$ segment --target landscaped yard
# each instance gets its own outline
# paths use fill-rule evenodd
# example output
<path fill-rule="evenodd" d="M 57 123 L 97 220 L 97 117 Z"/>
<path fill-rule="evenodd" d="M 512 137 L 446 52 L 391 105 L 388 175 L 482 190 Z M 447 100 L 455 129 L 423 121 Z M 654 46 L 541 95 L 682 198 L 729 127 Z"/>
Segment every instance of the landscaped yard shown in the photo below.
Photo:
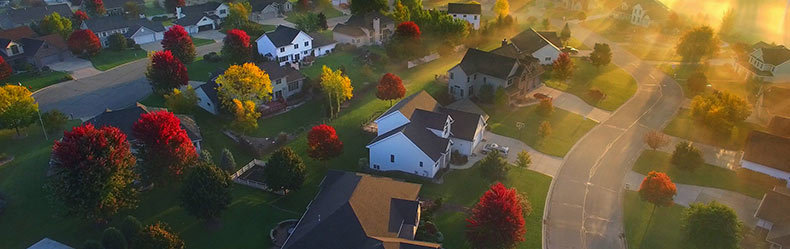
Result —
<path fill-rule="evenodd" d="M 743 148 L 749 132 L 755 129 L 762 129 L 754 124 L 746 122 L 740 122 L 733 128 L 730 134 L 723 134 L 710 128 L 705 124 L 692 117 L 690 109 L 680 109 L 678 113 L 664 129 L 664 133 L 674 136 L 687 139 L 693 141 L 725 148 L 731 150 L 739 150 Z"/>
<path fill-rule="evenodd" d="M 227 61 L 223 60 L 219 62 L 210 62 L 205 60 L 201 57 L 197 57 L 192 63 L 186 65 L 189 78 L 189 80 L 194 81 L 202 81 L 207 82 L 210 78 L 210 74 L 211 74 L 219 70 L 223 71 L 231 65 Z"/>
<path fill-rule="evenodd" d="M 484 178 L 481 168 L 476 165 L 472 168 L 464 170 L 454 170 L 447 173 L 442 184 L 424 184 L 420 196 L 432 199 L 441 197 L 445 199 L 444 210 L 437 212 L 435 219 L 436 225 L 445 237 L 442 247 L 457 249 L 470 248 L 466 241 L 465 230 L 468 213 L 457 210 L 458 207 L 471 209 L 493 182 Z M 551 182 L 551 177 L 534 171 L 514 168 L 509 171 L 507 178 L 503 182 L 507 188 L 516 188 L 521 193 L 525 195 L 531 204 L 532 210 L 530 215 L 524 217 L 526 230 L 525 241 L 519 244 L 517 248 L 524 249 L 537 249 L 541 248 L 543 209 L 549 186 Z"/>
<path fill-rule="evenodd" d="M 730 92 L 750 102 L 753 102 L 760 86 L 754 81 L 747 80 L 735 73 L 731 65 L 726 64 L 724 65 L 711 65 L 705 70 L 705 74 L 712 89 Z M 670 65 L 664 64 L 659 67 L 662 71 L 675 78 L 682 87 L 684 94 L 687 98 L 693 98 L 695 95 L 690 92 L 687 85 L 687 80 L 691 74 L 698 70 L 698 66 L 686 65 Z"/>
<path fill-rule="evenodd" d="M 194 37 L 191 37 L 194 45 L 195 47 L 206 45 L 215 43 L 217 41 L 210 39 L 206 39 Z"/>
<path fill-rule="evenodd" d="M 664 152 L 649 150 L 645 150 L 640 156 L 634 165 L 633 170 L 641 174 L 646 175 L 651 171 L 657 171 L 666 173 L 675 183 L 710 187 L 723 189 L 738 192 L 759 199 L 763 197 L 764 193 L 770 190 L 777 185 L 785 185 L 785 182 L 772 177 L 742 168 L 734 171 L 708 164 L 705 164 L 693 171 L 683 170 L 671 164 L 671 154 Z"/>
<path fill-rule="evenodd" d="M 529 106 L 508 110 L 495 111 L 491 106 L 482 106 L 490 116 L 488 123 L 488 128 L 493 132 L 502 135 L 519 139 L 531 147 L 541 152 L 554 156 L 563 157 L 579 139 L 598 123 L 578 115 L 555 107 L 553 114 L 545 118 L 536 112 L 536 105 Z M 541 138 L 537 132 L 541 122 L 545 120 L 551 123 L 552 132 L 547 138 Z M 525 123 L 525 126 L 520 132 L 516 127 L 517 122 Z"/>
<path fill-rule="evenodd" d="M 105 71 L 120 65 L 140 59 L 147 57 L 147 51 L 140 49 L 132 49 L 120 51 L 116 51 L 111 49 L 103 49 L 99 54 L 93 57 L 89 58 L 95 68 L 102 71 Z"/>
<path fill-rule="evenodd" d="M 653 207 L 649 202 L 642 201 L 637 191 L 625 191 L 624 202 L 624 220 L 626 240 L 628 244 L 628 248 L 639 249 L 685 248 L 682 242 L 681 223 L 681 217 L 684 207 L 679 205 L 674 205 L 670 207 L 656 207 L 649 229 L 645 230 L 648 226 L 647 221 Z"/>
<path fill-rule="evenodd" d="M 338 10 L 331 6 L 324 8 L 321 9 L 317 8 L 311 11 L 313 13 L 324 13 L 327 19 L 333 18 L 336 17 L 341 16 L 344 14 L 342 12 Z M 286 15 L 285 21 L 292 22 L 290 23 L 295 23 L 299 16 L 304 15 L 297 11 L 295 11 L 290 13 Z"/>
<path fill-rule="evenodd" d="M 548 80 L 544 82 L 547 86 L 573 94 L 577 96 L 589 104 L 605 110 L 614 111 L 629 99 L 636 92 L 637 86 L 636 81 L 627 72 L 613 64 L 597 68 L 589 62 L 575 58 L 574 61 L 576 68 L 572 77 L 567 83 L 555 80 Z M 597 101 L 588 93 L 593 89 L 597 89 L 603 92 L 606 96 L 601 101 Z"/>
<path fill-rule="evenodd" d="M 50 71 L 48 72 L 27 72 L 23 73 L 15 74 L 3 81 L 8 84 L 15 84 L 20 83 L 24 86 L 30 87 L 30 91 L 35 91 L 50 85 L 73 79 L 68 73 L 57 71 Z"/>

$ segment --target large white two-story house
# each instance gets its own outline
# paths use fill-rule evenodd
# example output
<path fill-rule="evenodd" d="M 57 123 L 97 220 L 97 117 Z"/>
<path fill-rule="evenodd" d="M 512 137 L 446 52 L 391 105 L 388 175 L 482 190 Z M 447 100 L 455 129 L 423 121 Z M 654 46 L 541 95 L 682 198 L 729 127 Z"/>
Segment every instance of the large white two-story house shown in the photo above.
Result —
<path fill-rule="evenodd" d="M 482 8 L 480 3 L 474 2 L 468 3 L 448 3 L 447 13 L 454 18 L 463 20 L 469 23 L 474 30 L 478 30 L 480 28 Z"/>
<path fill-rule="evenodd" d="M 782 45 L 769 44 L 761 41 L 751 46 L 752 50 L 747 59 L 735 63 L 735 71 L 744 76 L 758 78 L 764 81 L 773 83 L 790 82 L 790 50 Z"/>
<path fill-rule="evenodd" d="M 278 62 L 282 65 L 286 65 L 288 63 L 296 63 L 300 61 L 311 54 L 312 50 L 312 45 L 313 38 L 306 33 L 297 29 L 281 25 L 279 25 L 275 30 L 264 34 L 256 40 L 258 49 L 258 53 L 267 57 L 274 61 Z"/>
<path fill-rule="evenodd" d="M 535 58 L 523 59 L 518 59 L 507 53 L 513 53 L 513 51 L 505 47 L 489 52 L 473 49 L 468 49 L 462 61 L 448 71 L 448 92 L 456 99 L 462 99 L 480 95 L 482 86 L 489 85 L 495 91 L 500 88 L 506 88 L 509 95 L 519 94 L 523 94 L 538 87 L 540 84 L 539 76 L 542 72 L 542 68 Z"/>
<path fill-rule="evenodd" d="M 470 155 L 474 149 L 482 140 L 487 123 L 484 115 L 449 109 L 443 107 L 425 91 L 421 91 L 405 98 L 389 109 L 374 121 L 378 128 L 377 137 L 366 146 L 369 150 L 369 167 L 374 170 L 383 171 L 399 171 L 425 177 L 432 178 L 441 170 L 447 168 L 450 160 L 451 152 L 456 151 L 463 155 Z"/>
<path fill-rule="evenodd" d="M 649 27 L 667 19 L 671 12 L 669 8 L 658 0 L 624 0 L 612 13 L 612 17 L 617 19 L 626 20 L 633 25 L 645 27 Z"/>

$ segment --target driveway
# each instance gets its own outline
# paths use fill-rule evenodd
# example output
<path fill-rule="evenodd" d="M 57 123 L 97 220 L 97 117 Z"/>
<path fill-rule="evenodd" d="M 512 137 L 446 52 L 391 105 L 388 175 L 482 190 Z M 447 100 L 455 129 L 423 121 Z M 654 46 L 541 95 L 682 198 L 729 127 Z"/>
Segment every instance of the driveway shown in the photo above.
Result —
<path fill-rule="evenodd" d="M 191 35 L 194 37 L 204 39 L 208 39 L 218 41 L 220 41 L 224 39 L 225 35 L 217 30 L 209 30 L 205 31 L 199 32 L 198 33 Z"/>
<path fill-rule="evenodd" d="M 495 143 L 499 145 L 509 147 L 509 152 L 506 159 L 511 163 L 516 163 L 518 152 L 527 151 L 530 155 L 532 160 L 532 164 L 529 169 L 554 177 L 557 173 L 562 163 L 562 158 L 557 157 L 544 154 L 533 149 L 519 140 L 505 136 L 500 135 L 487 131 L 485 131 L 483 143 L 482 141 L 475 150 L 473 156 L 470 156 L 467 164 L 459 166 L 451 165 L 451 168 L 456 169 L 467 169 L 471 167 L 480 160 L 485 157 L 480 151 L 484 148 L 485 144 L 491 143 Z"/>
<path fill-rule="evenodd" d="M 52 70 L 66 72 L 72 75 L 73 78 L 78 79 L 88 77 L 102 72 L 96 69 L 95 69 L 90 61 L 73 56 L 69 56 L 63 61 L 59 62 L 48 65 Z"/>
<path fill-rule="evenodd" d="M 141 59 L 92 76 L 64 82 L 46 88 L 36 92 L 33 96 L 39 104 L 39 108 L 44 112 L 55 109 L 73 117 L 86 120 L 108 109 L 117 109 L 129 106 L 151 94 L 151 88 L 144 76 L 147 64 L 146 59 Z M 221 45 L 216 43 L 196 48 L 199 56 L 212 51 L 218 51 Z"/>
<path fill-rule="evenodd" d="M 611 116 L 611 112 L 607 111 L 591 106 L 575 95 L 558 90 L 544 85 L 530 93 L 530 95 L 536 93 L 542 93 L 552 97 L 553 99 L 553 105 L 564 110 L 566 110 L 585 117 L 585 118 L 590 119 L 599 123 L 606 121 Z"/>
<path fill-rule="evenodd" d="M 141 44 L 141 48 L 149 52 L 161 51 L 162 49 L 161 41 L 154 41 L 156 42 L 144 43 L 146 44 Z"/>

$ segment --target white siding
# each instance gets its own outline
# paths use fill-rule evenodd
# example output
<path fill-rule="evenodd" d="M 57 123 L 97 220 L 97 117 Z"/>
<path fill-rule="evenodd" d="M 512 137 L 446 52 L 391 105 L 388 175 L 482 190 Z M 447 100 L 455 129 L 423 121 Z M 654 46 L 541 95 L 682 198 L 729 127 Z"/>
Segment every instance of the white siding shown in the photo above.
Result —
<path fill-rule="evenodd" d="M 541 65 L 548 65 L 553 63 L 558 57 L 560 53 L 559 49 L 550 44 L 548 44 L 542 48 L 532 53 L 532 56 L 538 59 L 539 59 Z"/>
<path fill-rule="evenodd" d="M 333 32 L 333 39 L 339 43 L 346 44 L 350 44 L 359 47 L 359 46 L 368 45 L 369 43 L 369 39 L 365 36 L 355 37 L 342 33 L 337 32 Z"/>
<path fill-rule="evenodd" d="M 322 46 L 314 48 L 314 55 L 317 57 L 323 56 L 334 51 L 335 48 L 337 43 L 333 43 Z"/>
<path fill-rule="evenodd" d="M 789 181 L 790 186 L 790 173 L 769 167 L 756 163 L 744 160 L 742 160 L 741 163 L 743 168 L 745 168 L 771 176 L 779 179 Z"/>
<path fill-rule="evenodd" d="M 218 106 L 215 106 L 219 104 L 220 103 L 212 103 L 204 91 L 200 88 L 199 88 L 195 90 L 197 98 L 198 98 L 198 103 L 197 103 L 199 107 L 211 113 L 216 115 L 218 112 Z"/>
<path fill-rule="evenodd" d="M 300 61 L 305 57 L 310 55 L 310 51 L 312 50 L 312 37 L 301 31 L 290 44 L 279 47 L 275 47 L 266 34 L 262 35 L 257 41 L 259 54 L 264 55 L 271 54 L 274 61 L 279 61 L 281 66 L 283 66 L 289 62 L 294 63 Z"/>
<path fill-rule="evenodd" d="M 423 152 L 404 135 L 402 133 L 398 133 L 375 143 L 369 146 L 370 168 L 383 171 L 400 171 L 408 173 L 415 174 L 426 177 L 434 177 L 436 173 L 441 167 Z M 391 157 L 394 157 L 394 162 L 391 161 Z M 422 167 L 419 165 L 422 161 Z"/>
<path fill-rule="evenodd" d="M 473 29 L 478 30 L 480 27 L 480 22 L 481 16 L 478 14 L 472 14 L 452 13 L 448 13 L 456 19 L 460 19 L 466 21 L 472 25 Z"/>
<path fill-rule="evenodd" d="M 460 154 L 469 156 L 472 152 L 473 147 L 473 143 L 470 141 L 465 140 L 458 138 L 452 137 L 450 138 L 452 142 L 451 151 L 455 151 L 457 150 Z"/>
<path fill-rule="evenodd" d="M 388 115 L 380 118 L 374 121 L 377 125 L 378 129 L 378 134 L 376 135 L 381 135 L 385 133 L 401 126 L 410 122 L 403 114 L 398 111 L 394 111 Z"/>
<path fill-rule="evenodd" d="M 461 99 L 469 97 L 469 89 L 468 89 L 472 82 L 468 82 L 466 73 L 462 70 L 460 66 L 455 66 L 448 71 L 448 89 L 449 93 L 456 99 Z"/>

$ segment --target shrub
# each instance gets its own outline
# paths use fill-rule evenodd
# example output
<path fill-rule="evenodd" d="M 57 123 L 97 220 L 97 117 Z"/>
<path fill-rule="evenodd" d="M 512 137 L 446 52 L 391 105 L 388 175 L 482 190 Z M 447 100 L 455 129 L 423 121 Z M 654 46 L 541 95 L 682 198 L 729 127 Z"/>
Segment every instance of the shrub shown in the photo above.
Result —
<path fill-rule="evenodd" d="M 123 234 L 119 230 L 114 227 L 110 227 L 105 229 L 102 235 L 101 241 L 103 248 L 108 249 L 127 249 L 127 242 Z"/>
<path fill-rule="evenodd" d="M 483 172 L 482 172 L 484 176 L 490 180 L 500 180 L 505 178 L 509 169 L 509 164 L 503 156 L 498 150 L 491 150 L 480 162 Z"/>
<path fill-rule="evenodd" d="M 553 103 L 553 99 L 551 98 L 543 98 L 544 99 L 541 99 L 539 105 L 538 103 L 537 110 L 538 114 L 542 115 L 543 116 L 549 116 L 554 110 Z"/>
<path fill-rule="evenodd" d="M 588 90 L 587 95 L 595 102 L 599 102 L 605 98 L 607 96 L 600 90 L 595 88 L 591 88 L 593 89 Z"/>
<path fill-rule="evenodd" d="M 489 84 L 483 84 L 485 85 L 481 86 L 478 94 L 478 98 L 483 102 L 485 103 L 489 103 L 489 104 L 493 102 L 495 93 L 493 86 Z"/>
<path fill-rule="evenodd" d="M 61 112 L 56 110 L 52 110 L 43 114 L 42 117 L 45 129 L 49 132 L 58 132 L 63 130 L 68 119 L 68 118 L 65 114 Z"/>
<path fill-rule="evenodd" d="M 203 58 L 205 61 L 215 63 L 220 62 L 222 59 L 222 57 L 218 54 L 215 52 L 211 52 L 209 53 L 204 55 Z"/>
<path fill-rule="evenodd" d="M 678 144 L 672 154 L 671 163 L 683 169 L 688 170 L 694 170 L 704 162 L 701 151 L 697 148 L 693 146 L 689 143 L 684 141 Z"/>
<path fill-rule="evenodd" d="M 95 240 L 88 240 L 84 242 L 81 248 L 84 249 L 103 249 L 102 244 L 99 242 Z"/>
<path fill-rule="evenodd" d="M 219 167 L 229 173 L 231 173 L 235 172 L 236 168 L 236 163 L 233 154 L 232 154 L 227 148 L 223 149 Z"/>
<path fill-rule="evenodd" d="M 126 49 L 128 40 L 127 39 L 124 35 L 119 33 L 115 33 L 108 38 L 109 42 L 109 46 L 112 50 L 119 51 Z"/>
<path fill-rule="evenodd" d="M 456 165 L 463 165 L 467 163 L 468 161 L 468 157 L 465 155 L 459 154 L 461 153 L 457 150 L 453 150 L 451 154 L 450 163 Z"/>
<path fill-rule="evenodd" d="M 121 233 L 123 234 L 127 241 L 130 245 L 134 245 L 136 241 L 139 237 L 140 232 L 142 231 L 143 227 L 142 223 L 135 217 L 130 215 L 125 217 L 122 221 L 120 228 Z"/>

